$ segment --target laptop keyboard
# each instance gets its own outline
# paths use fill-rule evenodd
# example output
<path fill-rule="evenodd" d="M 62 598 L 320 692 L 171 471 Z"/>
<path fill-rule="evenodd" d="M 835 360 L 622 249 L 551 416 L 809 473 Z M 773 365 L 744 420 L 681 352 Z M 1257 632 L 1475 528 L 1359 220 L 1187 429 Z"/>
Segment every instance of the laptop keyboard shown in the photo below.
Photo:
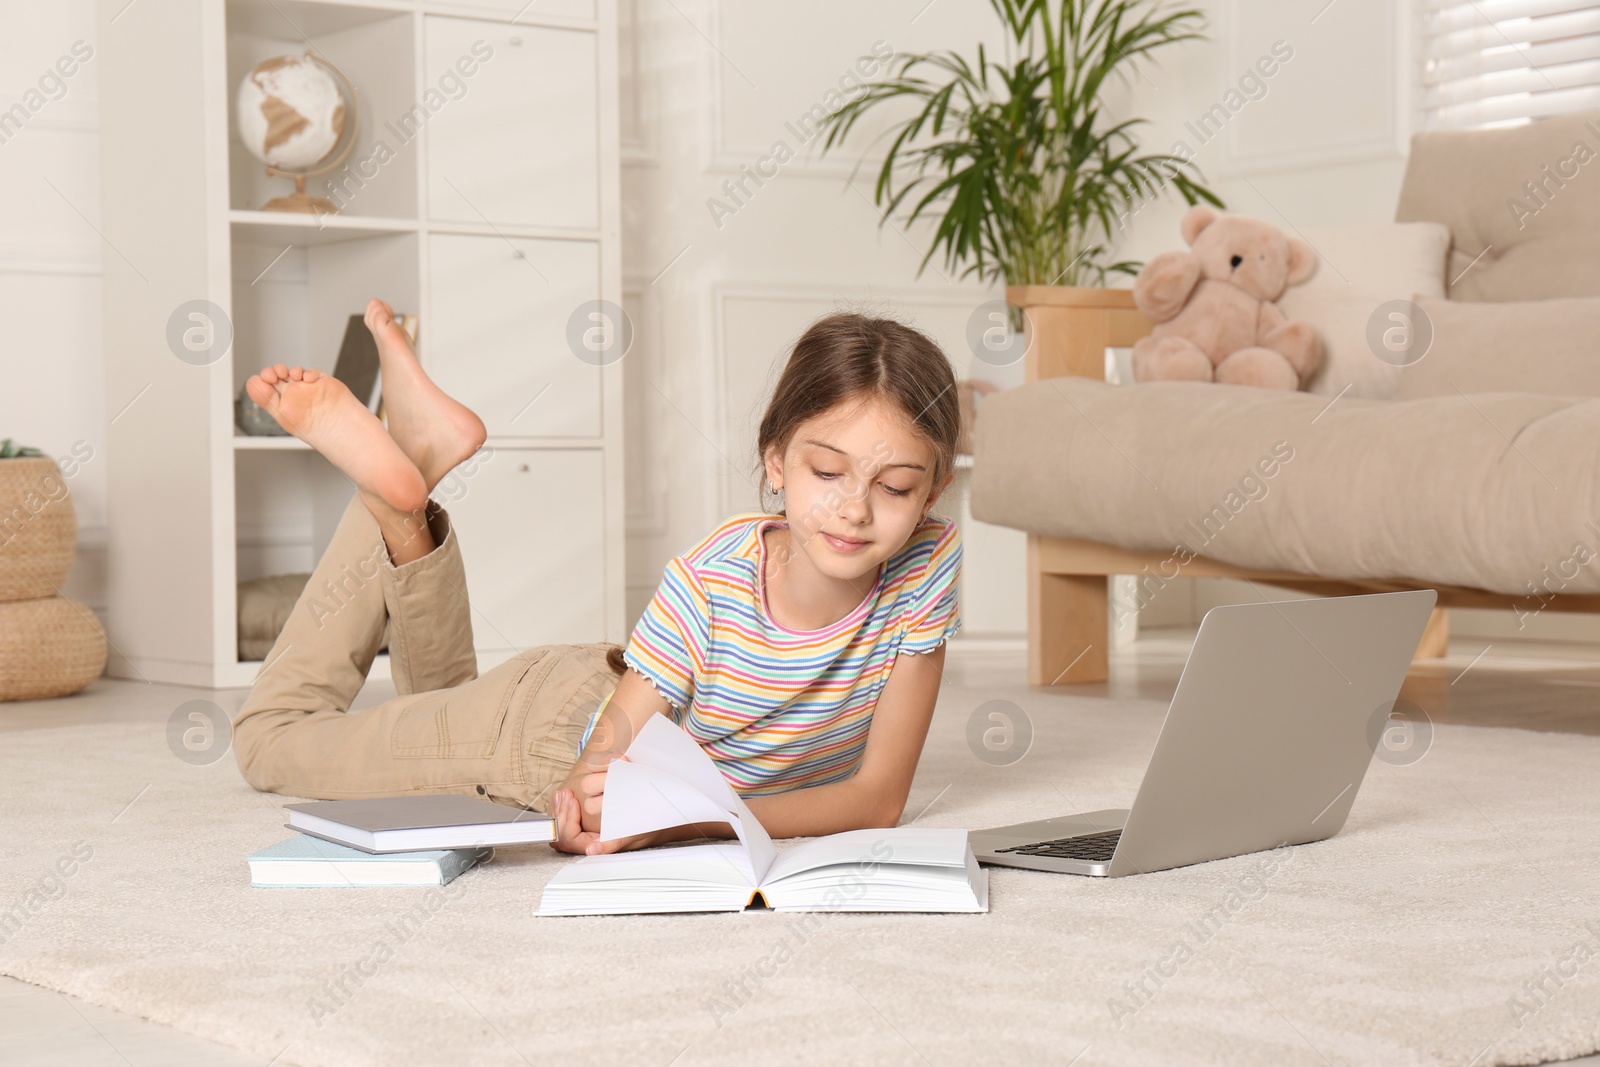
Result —
<path fill-rule="evenodd" d="M 1016 853 L 1022 855 L 1055 858 L 1062 858 L 1104 862 L 1111 859 L 1122 832 L 1120 828 L 1115 830 L 1092 834 L 1038 842 L 994 850 L 998 853 Z"/>

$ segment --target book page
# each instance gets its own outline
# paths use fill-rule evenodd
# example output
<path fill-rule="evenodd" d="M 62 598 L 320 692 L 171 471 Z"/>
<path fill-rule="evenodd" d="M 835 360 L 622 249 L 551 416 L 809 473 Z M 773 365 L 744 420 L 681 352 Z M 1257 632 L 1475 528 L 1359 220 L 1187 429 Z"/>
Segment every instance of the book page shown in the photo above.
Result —
<path fill-rule="evenodd" d="M 537 915 L 638 914 L 707 911 L 742 911 L 755 891 L 742 869 L 748 858 L 743 846 L 734 840 L 712 843 L 588 856 L 557 871 L 544 888 Z"/>
<path fill-rule="evenodd" d="M 601 841 L 693 823 L 729 822 L 743 847 L 742 871 L 756 886 L 772 863 L 777 851 L 763 827 L 718 771 L 710 757 L 683 730 L 659 714 L 646 723 L 627 749 L 627 758 L 609 764 L 601 817 Z"/>
<path fill-rule="evenodd" d="M 615 761 L 609 767 L 602 806 L 600 836 L 603 841 L 691 823 L 731 822 L 734 817 L 727 806 L 718 803 L 678 776 L 666 771 L 630 761 Z"/>
<path fill-rule="evenodd" d="M 669 883 L 710 883 L 754 889 L 739 869 L 742 859 L 742 846 L 732 840 L 708 844 L 675 846 L 651 851 L 629 851 L 585 857 L 581 862 L 562 867 L 550 880 L 549 885 L 556 886 L 574 883 L 589 887 L 598 882 L 625 881 L 632 887 L 649 887 Z"/>
<path fill-rule="evenodd" d="M 651 718 L 632 741 L 626 751 L 628 761 L 668 772 L 680 778 L 727 810 L 734 810 L 735 793 L 710 758 L 693 738 L 664 715 L 657 714 Z"/>
<path fill-rule="evenodd" d="M 965 869 L 969 834 L 961 829 L 900 827 L 849 831 L 810 840 L 784 850 L 768 869 L 765 881 L 771 882 L 803 872 L 829 866 L 848 865 L 868 870 L 883 865 L 935 866 Z"/>

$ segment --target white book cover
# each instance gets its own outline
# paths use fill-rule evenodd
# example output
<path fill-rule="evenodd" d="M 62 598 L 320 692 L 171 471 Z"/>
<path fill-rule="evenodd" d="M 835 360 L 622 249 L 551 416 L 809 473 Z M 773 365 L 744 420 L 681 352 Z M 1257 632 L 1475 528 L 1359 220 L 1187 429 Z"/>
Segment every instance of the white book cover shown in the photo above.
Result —
<path fill-rule="evenodd" d="M 483 798 L 454 794 L 412 794 L 354 799 L 311 801 L 285 805 L 290 829 L 372 853 L 405 852 L 548 842 L 555 839 L 554 820 L 544 813 L 506 806 Z"/>
<path fill-rule="evenodd" d="M 609 765 L 601 819 L 601 840 L 610 840 L 691 823 L 729 823 L 737 840 L 582 857 L 562 868 L 547 884 L 537 914 L 546 915 L 742 910 L 760 895 L 773 910 L 987 912 L 987 872 L 976 864 L 964 830 L 908 827 L 858 830 L 811 839 L 780 851 L 750 810 L 695 741 L 663 716 L 655 716 L 641 729 L 622 760 Z"/>
<path fill-rule="evenodd" d="M 493 849 L 481 848 L 374 854 L 300 833 L 248 856 L 252 887 L 263 888 L 334 888 L 412 886 L 442 886 L 493 854 Z"/>

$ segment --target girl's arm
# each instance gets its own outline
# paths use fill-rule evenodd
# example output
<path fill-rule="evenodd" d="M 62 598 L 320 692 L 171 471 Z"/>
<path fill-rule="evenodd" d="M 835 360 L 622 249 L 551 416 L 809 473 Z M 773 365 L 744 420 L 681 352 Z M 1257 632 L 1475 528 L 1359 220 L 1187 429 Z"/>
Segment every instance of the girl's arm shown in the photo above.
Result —
<path fill-rule="evenodd" d="M 931 719 L 942 674 L 946 645 L 926 653 L 898 655 L 876 706 L 859 770 L 848 780 L 772 795 L 748 798 L 746 803 L 772 838 L 818 836 L 854 829 L 895 826 L 901 817 Z M 640 675 L 630 669 L 622 678 L 565 786 L 575 795 L 570 804 L 558 796 L 556 813 L 563 832 L 556 848 L 584 854 L 592 842 L 600 852 L 700 838 L 733 836 L 728 824 L 703 824 L 667 829 L 635 839 L 598 844 L 596 832 L 603 801 L 606 762 L 623 751 L 651 715 L 668 712 L 668 702 Z"/>
<path fill-rule="evenodd" d="M 824 835 L 854 829 L 895 826 L 901 818 L 931 719 L 941 679 L 946 646 L 942 644 L 926 654 L 899 654 L 875 708 L 861 764 L 854 776 L 840 782 L 747 799 L 747 803 L 772 838 Z"/>
<path fill-rule="evenodd" d="M 597 842 L 608 763 L 615 758 L 621 758 L 637 733 L 653 715 L 667 713 L 669 702 L 641 675 L 630 669 L 625 672 L 604 707 L 568 778 L 554 795 L 552 815 L 556 818 L 558 835 L 554 845 L 558 850 L 583 854 L 592 850 L 609 852 L 628 847 L 642 847 L 643 841 Z"/>

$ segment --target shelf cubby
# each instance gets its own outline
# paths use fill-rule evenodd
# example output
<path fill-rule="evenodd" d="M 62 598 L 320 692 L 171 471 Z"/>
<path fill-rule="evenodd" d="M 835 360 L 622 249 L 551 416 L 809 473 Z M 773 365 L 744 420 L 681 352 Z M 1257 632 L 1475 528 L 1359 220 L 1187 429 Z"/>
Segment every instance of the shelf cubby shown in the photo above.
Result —
<path fill-rule="evenodd" d="M 239 140 L 234 102 L 241 82 L 258 63 L 275 56 L 310 52 L 334 65 L 356 89 L 358 134 L 349 156 L 332 172 L 307 178 L 306 193 L 331 199 L 343 216 L 416 217 L 418 201 L 416 142 L 400 142 L 384 125 L 401 120 L 419 100 L 415 61 L 415 13 L 404 9 L 379 6 L 269 0 L 229 0 L 227 46 L 228 146 L 231 208 L 244 211 L 257 210 L 269 199 L 293 192 L 293 179 L 268 176 L 265 165 L 250 154 Z"/>
<path fill-rule="evenodd" d="M 109 632 L 113 675 L 200 686 L 247 686 L 262 664 L 238 658 L 238 582 L 313 569 L 355 492 L 347 478 L 295 437 L 243 435 L 235 426 L 234 403 L 248 377 L 271 362 L 333 370 L 349 319 L 376 296 L 419 318 L 418 355 L 435 380 L 485 416 L 489 445 L 435 490 L 462 536 L 481 670 L 527 644 L 623 639 L 621 366 L 595 367 L 572 352 L 567 322 L 580 307 L 599 298 L 620 305 L 620 156 L 617 121 L 616 0 L 206 0 L 190 5 L 97 0 L 101 24 L 118 21 L 96 56 L 101 66 L 105 237 L 140 269 L 107 250 L 103 280 L 108 395 L 141 399 L 107 426 Z M 274 176 L 239 143 L 234 106 L 240 81 L 264 58 L 311 51 L 334 64 L 356 88 L 359 134 L 344 167 L 307 180 L 307 193 L 333 198 L 341 210 L 322 216 L 261 210 L 267 200 L 293 192 L 293 179 Z M 231 347 L 210 363 L 182 357 L 169 341 L 175 315 L 200 299 L 222 313 L 232 331 Z M 467 75 L 459 61 L 481 43 L 494 54 Z M 561 521 L 545 521 L 559 500 Z"/>

